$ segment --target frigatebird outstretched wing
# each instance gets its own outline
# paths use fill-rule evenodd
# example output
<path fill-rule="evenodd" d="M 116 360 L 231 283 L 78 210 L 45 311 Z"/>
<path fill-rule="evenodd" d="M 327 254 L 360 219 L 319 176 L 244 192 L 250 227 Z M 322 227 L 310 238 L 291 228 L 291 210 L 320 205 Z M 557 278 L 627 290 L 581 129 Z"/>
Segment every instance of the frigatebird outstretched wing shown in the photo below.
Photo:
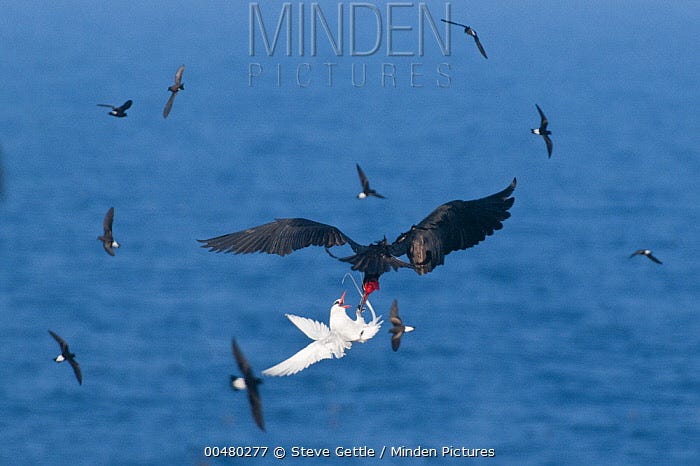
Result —
<path fill-rule="evenodd" d="M 284 256 L 296 250 L 310 246 L 323 246 L 327 248 L 342 245 L 349 243 L 353 249 L 359 246 L 337 228 L 329 225 L 302 218 L 281 218 L 269 223 L 237 232 L 205 240 L 197 240 L 212 251 L 239 254 L 262 252 Z"/>
<path fill-rule="evenodd" d="M 392 254 L 396 256 L 406 254 L 416 272 L 421 275 L 432 271 L 435 267 L 444 263 L 444 256 L 454 251 L 466 249 L 474 246 L 503 227 L 502 221 L 510 217 L 509 210 L 514 202 L 514 198 L 510 197 L 516 186 L 516 178 L 504 191 L 480 199 L 467 201 L 455 200 L 440 206 L 407 232 L 400 235 L 391 247 Z"/>
<path fill-rule="evenodd" d="M 352 264 L 352 269 L 376 277 L 393 269 L 412 268 L 419 274 L 429 273 L 437 266 L 444 263 L 444 256 L 454 251 L 472 247 L 503 226 L 502 221 L 510 217 L 509 210 L 515 199 L 509 197 L 515 188 L 516 179 L 503 191 L 480 199 L 467 201 L 455 200 L 440 206 L 419 223 L 398 237 L 391 245 L 384 239 L 366 246 L 356 243 L 336 227 L 302 218 L 292 218 L 278 219 L 272 222 L 241 231 L 205 240 L 198 240 L 204 247 L 216 252 L 243 254 L 257 252 L 263 252 L 284 256 L 296 250 L 313 245 L 327 248 L 349 244 L 355 254 L 338 260 Z M 407 255 L 409 262 L 400 261 L 397 256 Z"/>

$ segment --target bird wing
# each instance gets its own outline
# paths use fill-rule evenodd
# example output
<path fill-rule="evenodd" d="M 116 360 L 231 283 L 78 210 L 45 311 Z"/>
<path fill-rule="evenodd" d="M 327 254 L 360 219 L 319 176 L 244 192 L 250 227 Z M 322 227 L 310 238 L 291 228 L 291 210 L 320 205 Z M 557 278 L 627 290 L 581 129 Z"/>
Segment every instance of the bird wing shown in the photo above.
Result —
<path fill-rule="evenodd" d="M 307 318 L 289 314 L 285 314 L 288 319 L 308 337 L 313 340 L 319 340 L 327 337 L 330 333 L 330 329 L 323 323 Z"/>
<path fill-rule="evenodd" d="M 252 415 L 257 425 L 264 431 L 265 431 L 262 413 L 262 405 L 260 396 L 257 387 L 257 382 L 250 365 L 234 339 L 232 339 L 232 351 L 239 368 L 243 375 L 246 383 L 246 387 L 248 392 L 248 396 L 251 407 Z"/>
<path fill-rule="evenodd" d="M 163 110 L 163 118 L 167 118 L 171 110 L 174 100 L 174 99 L 177 94 L 176 92 L 172 92 L 167 101 Z"/>
<path fill-rule="evenodd" d="M 74 359 L 72 358 L 68 358 L 68 361 L 71 366 L 80 385 L 82 385 L 82 376 L 80 366 L 78 362 Z"/>
<path fill-rule="evenodd" d="M 395 352 L 399 349 L 400 345 L 401 336 L 403 335 L 403 330 L 400 328 L 393 328 L 391 331 L 393 334 L 391 338 L 391 344 L 392 348 Z"/>
<path fill-rule="evenodd" d="M 546 117 L 541 109 L 537 103 L 536 106 L 541 119 L 540 129 L 541 131 L 545 129 L 546 129 L 547 125 L 548 125 L 548 121 Z"/>
<path fill-rule="evenodd" d="M 354 249 L 360 246 L 335 227 L 302 218 L 284 218 L 259 226 L 217 237 L 198 241 L 204 243 L 202 247 L 209 248 L 210 251 L 241 254 L 257 252 L 262 252 L 284 256 L 294 251 L 311 245 L 329 247 L 342 245 L 349 243 Z"/>
<path fill-rule="evenodd" d="M 116 109 L 116 107 L 110 104 L 97 104 L 97 106 L 107 107 L 112 109 Z"/>
<path fill-rule="evenodd" d="M 542 135 L 545 142 L 548 153 L 548 157 L 551 158 L 552 151 L 553 147 L 553 144 L 551 140 L 547 134 L 543 134 L 545 135 Z"/>
<path fill-rule="evenodd" d="M 265 431 L 262 409 L 262 404 L 260 396 L 257 387 L 257 382 L 247 386 L 248 397 L 250 402 L 252 415 L 256 423 L 261 430 Z"/>
<path fill-rule="evenodd" d="M 372 275 L 380 275 L 391 270 L 397 270 L 400 268 L 413 268 L 415 267 L 411 264 L 394 257 L 393 252 L 389 250 L 394 245 L 386 246 L 381 244 L 372 244 L 368 246 L 361 246 L 353 247 L 353 250 L 356 254 L 346 257 L 338 258 L 340 261 L 352 264 L 351 269 L 363 272 Z M 401 254 L 406 254 L 405 249 Z"/>
<path fill-rule="evenodd" d="M 381 316 L 377 316 L 372 306 L 368 304 L 372 318 L 369 322 L 365 322 L 362 312 L 358 309 L 355 321 L 350 321 L 353 327 L 355 327 L 352 333 L 352 338 L 347 338 L 351 341 L 356 341 L 364 343 L 375 336 L 378 332 L 383 324 L 383 320 L 381 320 Z"/>
<path fill-rule="evenodd" d="M 389 314 L 390 316 L 390 321 L 393 323 L 397 322 L 399 324 L 403 323 L 398 315 L 398 306 L 396 298 L 392 303 Z"/>
<path fill-rule="evenodd" d="M 359 165 L 360 164 L 356 164 L 358 175 L 360 179 L 363 191 L 364 192 L 365 192 L 369 191 L 369 183 L 368 179 L 363 171 Z"/>
<path fill-rule="evenodd" d="M 232 352 L 235 359 L 239 368 L 243 375 L 246 379 L 250 376 L 252 372 L 249 364 L 236 342 L 235 339 L 232 339 Z"/>
<path fill-rule="evenodd" d="M 132 100 L 128 100 L 121 106 L 115 110 L 122 111 L 122 112 L 128 109 L 132 106 Z"/>
<path fill-rule="evenodd" d="M 448 20 L 442 19 L 440 20 L 446 23 L 460 26 L 466 29 L 468 26 L 465 25 L 460 23 L 455 22 Z"/>
<path fill-rule="evenodd" d="M 662 262 L 650 253 L 647 256 L 649 259 L 658 264 L 662 264 Z"/>
<path fill-rule="evenodd" d="M 485 50 L 480 41 L 478 35 L 477 37 L 476 32 L 473 36 L 475 42 L 480 52 L 484 58 L 488 59 L 488 57 Z"/>
<path fill-rule="evenodd" d="M 634 252 L 628 257 L 632 258 L 636 255 L 642 255 L 644 251 L 645 250 L 638 250 Z"/>
<path fill-rule="evenodd" d="M 111 242 L 104 242 L 103 240 L 103 246 L 104 250 L 110 255 L 115 257 L 115 253 L 112 247 L 111 246 Z"/>
<path fill-rule="evenodd" d="M 380 329 L 383 322 L 375 317 L 376 318 L 363 326 L 360 332 L 360 336 L 357 341 L 363 343 L 374 337 Z"/>
<path fill-rule="evenodd" d="M 175 85 L 179 87 L 181 83 L 182 77 L 185 68 L 184 64 L 180 66 L 176 72 L 174 80 Z"/>
<path fill-rule="evenodd" d="M 263 371 L 262 373 L 269 376 L 283 376 L 292 375 L 301 371 L 313 364 L 324 359 L 341 358 L 345 355 L 345 350 L 351 348 L 351 343 L 344 340 L 335 333 L 331 333 L 328 337 L 313 342 L 289 358 Z"/>
<path fill-rule="evenodd" d="M 508 210 L 514 204 L 514 198 L 510 197 L 516 186 L 516 178 L 510 185 L 502 191 L 480 199 L 467 201 L 456 200 L 444 204 L 438 207 L 417 225 L 413 226 L 409 231 L 400 235 L 391 247 L 392 254 L 398 256 L 406 253 L 415 271 L 420 275 L 431 272 L 435 267 L 444 263 L 444 257 L 452 251 L 461 250 L 474 246 L 503 226 L 501 222 L 510 217 Z"/>
<path fill-rule="evenodd" d="M 103 222 L 103 228 L 105 236 L 110 236 L 111 238 L 112 232 L 113 221 L 114 215 L 114 208 L 110 207 L 105 216 Z"/>
<path fill-rule="evenodd" d="M 62 353 L 64 352 L 68 352 L 68 344 L 58 335 L 54 332 L 50 330 L 48 330 L 48 331 L 53 338 L 57 341 L 60 346 Z"/>

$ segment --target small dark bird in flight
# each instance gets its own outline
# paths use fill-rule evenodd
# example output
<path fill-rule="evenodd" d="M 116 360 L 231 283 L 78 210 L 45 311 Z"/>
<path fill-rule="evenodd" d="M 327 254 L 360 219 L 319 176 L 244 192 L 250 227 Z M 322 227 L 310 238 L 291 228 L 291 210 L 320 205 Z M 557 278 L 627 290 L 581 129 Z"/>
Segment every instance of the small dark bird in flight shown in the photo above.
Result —
<path fill-rule="evenodd" d="M 392 304 L 390 310 L 390 320 L 393 326 L 389 331 L 389 332 L 393 334 L 391 338 L 391 343 L 393 351 L 397 351 L 399 348 L 402 334 L 410 332 L 416 329 L 411 326 L 404 325 L 402 320 L 398 314 L 398 306 L 396 298 Z"/>
<path fill-rule="evenodd" d="M 112 206 L 107 212 L 103 221 L 103 228 L 104 232 L 102 236 L 100 236 L 96 239 L 102 241 L 104 249 L 110 256 L 115 256 L 114 248 L 118 248 L 121 246 L 113 239 L 112 229 L 114 214 L 114 209 Z"/>
<path fill-rule="evenodd" d="M 451 252 L 471 248 L 504 226 L 502 222 L 511 216 L 509 210 L 515 199 L 510 197 L 515 188 L 516 179 L 503 191 L 480 199 L 467 201 L 455 200 L 441 205 L 420 222 L 398 236 L 392 244 L 386 238 L 369 245 L 363 245 L 355 242 L 336 227 L 302 218 L 281 218 L 269 223 L 233 233 L 198 241 L 211 251 L 240 254 L 259 252 L 284 256 L 296 250 L 310 246 L 324 246 L 328 254 L 341 261 L 351 264 L 351 269 L 364 272 L 363 283 L 364 294 L 357 308 L 361 309 L 370 293 L 379 289 L 379 278 L 383 273 L 401 268 L 410 268 L 420 275 L 431 272 L 434 268 L 444 263 L 444 257 Z M 330 253 L 329 248 L 349 244 L 355 255 L 339 258 Z M 409 263 L 397 258 L 406 254 Z"/>
<path fill-rule="evenodd" d="M 630 255 L 630 259 L 636 255 L 643 255 L 647 257 L 654 262 L 658 264 L 662 264 L 662 262 L 652 254 L 652 251 L 648 249 L 641 249 L 636 251 Z"/>
<path fill-rule="evenodd" d="M 61 352 L 54 360 L 55 362 L 60 363 L 67 360 L 71 366 L 80 385 L 82 385 L 82 376 L 80 367 L 78 363 L 75 359 L 75 354 L 70 352 L 68 344 L 58 335 L 54 331 L 49 330 L 50 335 L 57 341 L 60 346 Z"/>
<path fill-rule="evenodd" d="M 174 99 L 176 95 L 180 90 L 184 90 L 184 85 L 182 82 L 182 75 L 186 66 L 181 65 L 176 72 L 173 85 L 169 86 L 167 90 L 171 92 L 171 94 L 164 108 L 163 113 L 163 117 L 167 118 L 171 110 Z"/>
<path fill-rule="evenodd" d="M 536 103 L 536 107 L 539 113 L 541 121 L 539 128 L 530 129 L 533 134 L 542 136 L 546 144 L 547 149 L 549 158 L 551 158 L 551 156 L 553 145 L 549 135 L 552 134 L 551 131 L 547 130 L 548 122 L 546 117 L 540 108 Z"/>
<path fill-rule="evenodd" d="M 357 196 L 358 199 L 363 199 L 369 196 L 372 196 L 384 199 L 385 197 L 374 190 L 370 188 L 368 179 L 363 171 L 359 165 L 360 164 L 356 164 L 357 171 L 361 182 L 362 187 L 362 191 Z"/>
<path fill-rule="evenodd" d="M 132 106 L 132 100 L 127 100 L 122 106 L 118 107 L 108 104 L 97 104 L 97 106 L 106 107 L 113 109 L 107 114 L 120 118 L 127 116 L 126 111 L 128 109 Z"/>
<path fill-rule="evenodd" d="M 256 423 L 261 430 L 265 431 L 262 410 L 262 405 L 260 395 L 256 386 L 262 383 L 261 379 L 255 376 L 250 365 L 234 339 L 232 339 L 232 349 L 234 357 L 243 376 L 241 377 L 231 376 L 231 385 L 234 390 L 247 390 L 253 418 Z"/>
<path fill-rule="evenodd" d="M 480 52 L 484 58 L 488 59 L 487 55 L 483 47 L 475 30 L 469 26 L 451 21 L 443 19 L 440 20 L 446 23 L 460 26 L 464 28 L 464 32 L 469 35 L 473 37 L 476 44 Z"/>

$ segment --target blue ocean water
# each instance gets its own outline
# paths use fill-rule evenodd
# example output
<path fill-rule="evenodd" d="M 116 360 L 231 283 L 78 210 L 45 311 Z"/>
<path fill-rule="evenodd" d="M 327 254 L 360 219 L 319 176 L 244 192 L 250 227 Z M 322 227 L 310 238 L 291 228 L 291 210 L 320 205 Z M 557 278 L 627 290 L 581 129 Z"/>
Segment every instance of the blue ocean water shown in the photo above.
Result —
<path fill-rule="evenodd" d="M 305 54 L 299 53 L 295 28 L 292 56 L 284 55 L 284 35 L 274 55 L 268 57 L 258 36 L 256 54 L 249 55 L 249 2 L 104 3 L 31 1 L 3 6 L 0 126 L 2 193 L 0 200 L 0 329 L 5 357 L 0 385 L 0 464 L 232 464 L 255 460 L 205 457 L 205 446 L 251 446 L 284 447 L 291 459 L 292 447 L 328 448 L 336 462 L 334 448 L 455 447 L 494 449 L 496 464 L 697 464 L 700 454 L 700 356 L 698 203 L 700 70 L 696 33 L 700 10 L 694 2 L 589 2 L 580 6 L 549 2 L 450 3 L 452 19 L 474 26 L 490 57 L 484 61 L 470 38 L 453 28 L 450 55 L 444 57 L 429 34 L 424 55 L 417 55 L 417 3 L 394 9 L 396 25 L 414 25 L 414 31 L 396 31 L 395 51 L 414 52 L 410 57 L 387 54 L 387 2 L 375 2 L 383 20 L 382 49 L 370 56 L 349 56 L 349 2 L 321 5 L 333 30 L 338 4 L 343 7 L 346 43 L 342 56 L 336 56 L 320 31 L 318 54 L 311 56 L 307 24 Z M 393 239 L 445 201 L 478 198 L 504 189 L 515 176 L 518 180 L 512 212 L 503 229 L 473 249 L 448 255 L 444 265 L 424 277 L 405 271 L 386 274 L 371 302 L 387 319 L 390 302 L 397 298 L 403 319 L 417 328 L 395 353 L 390 350 L 388 324 L 370 342 L 355 345 L 342 360 L 322 361 L 291 378 L 266 378 L 261 389 L 267 433 L 254 426 L 245 394 L 230 391 L 227 377 L 237 371 L 229 345 L 235 336 L 257 373 L 291 355 L 309 342 L 283 315 L 288 312 L 327 322 L 330 305 L 349 285 L 340 283 L 348 268 L 314 247 L 286 256 L 210 254 L 195 241 L 257 225 L 278 217 L 304 217 L 335 225 L 358 242 Z M 65 337 L 81 365 L 85 382 L 79 387 L 68 368 L 51 362 L 58 349 L 47 329 Z M 105 211 L 115 206 L 114 235 L 123 246 L 109 258 L 96 240 Z M 185 63 L 184 86 L 167 121 L 160 116 L 175 69 Z M 357 47 L 369 48 L 375 36 L 372 9 L 357 10 Z M 537 102 L 549 117 L 555 151 L 548 160 L 543 141 L 528 131 L 538 123 Z M 387 199 L 358 200 L 357 162 Z M 97 103 L 119 104 L 134 99 L 127 118 L 113 119 Z M 284 2 L 260 4 L 271 35 Z M 628 255 L 638 248 L 652 248 L 664 265 Z M 293 13 L 310 15 L 312 3 L 294 2 Z M 443 17 L 445 2 L 430 2 L 432 16 Z M 407 462 L 386 452 L 387 465 Z"/>

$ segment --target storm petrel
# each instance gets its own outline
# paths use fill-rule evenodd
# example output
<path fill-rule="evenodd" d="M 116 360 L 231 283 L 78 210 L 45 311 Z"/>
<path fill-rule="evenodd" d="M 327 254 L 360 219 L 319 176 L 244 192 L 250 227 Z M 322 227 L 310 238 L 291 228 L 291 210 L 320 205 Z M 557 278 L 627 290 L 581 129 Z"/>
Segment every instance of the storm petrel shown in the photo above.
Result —
<path fill-rule="evenodd" d="M 542 136 L 546 144 L 547 149 L 548 153 L 548 157 L 551 158 L 551 156 L 553 145 L 549 135 L 552 134 L 551 131 L 547 130 L 548 122 L 546 117 L 540 108 L 536 103 L 536 107 L 539 113 L 541 121 L 539 128 L 530 129 L 533 134 Z"/>
<path fill-rule="evenodd" d="M 198 241 L 211 251 L 241 254 L 260 252 L 284 256 L 296 250 L 310 246 L 323 246 L 331 257 L 351 264 L 351 269 L 363 272 L 363 297 L 360 303 L 360 308 L 372 292 L 379 288 L 379 278 L 383 273 L 401 268 L 410 268 L 420 275 L 431 272 L 434 268 L 444 263 L 444 257 L 451 252 L 471 248 L 504 226 L 502 222 L 510 217 L 509 211 L 515 200 L 510 196 L 516 187 L 515 178 L 510 185 L 502 191 L 480 199 L 466 201 L 456 200 L 441 205 L 420 222 L 398 236 L 392 244 L 386 238 L 369 245 L 363 245 L 355 242 L 336 227 L 302 218 L 281 218 L 269 223 L 213 238 Z M 338 258 L 329 251 L 330 247 L 348 244 L 355 254 L 347 257 Z M 407 255 L 409 263 L 397 258 L 403 255 Z"/>
<path fill-rule="evenodd" d="M 167 118 L 171 110 L 174 99 L 176 95 L 180 90 L 184 90 L 184 85 L 182 82 L 182 75 L 186 66 L 181 65 L 176 72 L 173 85 L 169 86 L 167 90 L 171 92 L 171 94 L 164 108 L 163 113 L 163 117 Z"/>
<path fill-rule="evenodd" d="M 473 37 L 476 44 L 480 52 L 484 58 L 488 59 L 487 55 L 483 47 L 475 30 L 469 26 L 455 22 L 443 19 L 440 20 L 446 23 L 460 26 L 464 28 L 464 32 L 469 35 Z"/>
<path fill-rule="evenodd" d="M 50 335 L 57 341 L 60 346 L 61 350 L 61 354 L 60 354 L 54 358 L 54 362 L 60 363 L 67 360 L 71 366 L 80 385 L 82 385 L 82 376 L 80 367 L 78 363 L 75 359 L 75 354 L 70 352 L 68 344 L 58 335 L 54 331 L 49 330 Z"/>
<path fill-rule="evenodd" d="M 118 107 L 108 104 L 97 104 L 97 106 L 106 107 L 113 109 L 107 114 L 120 118 L 127 116 L 126 111 L 128 109 L 132 106 L 132 100 L 127 100 L 123 105 Z"/>
<path fill-rule="evenodd" d="M 345 355 L 345 351 L 351 348 L 354 342 L 365 342 L 374 337 L 381 327 L 382 321 L 372 311 L 372 320 L 366 322 L 358 310 L 356 320 L 352 320 L 345 311 L 349 306 L 344 304 L 345 291 L 340 298 L 335 301 L 330 310 L 329 326 L 321 322 L 290 314 L 286 314 L 287 318 L 308 337 L 314 341 L 287 359 L 278 364 L 263 371 L 263 374 L 270 376 L 285 376 L 294 374 L 303 370 L 313 364 L 324 359 L 341 358 Z"/>
<path fill-rule="evenodd" d="M 385 197 L 374 190 L 370 188 L 368 179 L 363 171 L 359 165 L 360 164 L 356 164 L 357 171 L 361 182 L 362 187 L 362 191 L 357 196 L 358 199 L 363 199 L 369 196 L 372 196 L 384 199 Z"/>
<path fill-rule="evenodd" d="M 255 422 L 261 430 L 265 431 L 262 409 L 262 402 L 257 387 L 263 381 L 255 376 L 250 365 L 234 339 L 232 339 L 232 350 L 234 357 L 243 376 L 241 377 L 231 376 L 231 385 L 234 390 L 242 390 L 247 389 L 249 401 L 251 406 L 252 415 Z"/>
<path fill-rule="evenodd" d="M 389 332 L 393 334 L 391 338 L 391 343 L 393 351 L 397 351 L 399 349 L 401 338 L 404 333 L 408 333 L 416 329 L 411 326 L 404 325 L 402 320 L 398 314 L 398 309 L 397 300 L 395 299 L 392 304 L 390 310 L 390 320 L 393 326 L 389 331 Z"/>
<path fill-rule="evenodd" d="M 107 212 L 103 221 L 103 225 L 104 235 L 97 237 L 98 240 L 102 241 L 104 249 L 110 256 L 115 256 L 114 248 L 118 248 L 121 246 L 113 239 L 112 229 L 114 214 L 114 209 L 112 206 Z"/>
<path fill-rule="evenodd" d="M 630 259 L 636 255 L 643 255 L 647 257 L 654 262 L 658 264 L 662 264 L 662 262 L 654 256 L 653 255 L 651 250 L 647 249 L 641 249 L 636 251 L 630 255 Z"/>

